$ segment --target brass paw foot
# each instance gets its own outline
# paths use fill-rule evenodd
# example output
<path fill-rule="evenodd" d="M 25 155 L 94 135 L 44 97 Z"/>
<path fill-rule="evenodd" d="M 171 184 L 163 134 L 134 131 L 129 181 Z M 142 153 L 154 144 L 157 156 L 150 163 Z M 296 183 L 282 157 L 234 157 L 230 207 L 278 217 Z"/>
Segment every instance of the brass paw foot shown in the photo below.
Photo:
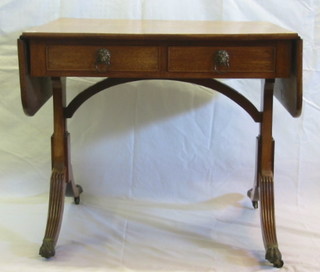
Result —
<path fill-rule="evenodd" d="M 47 258 L 53 257 L 55 254 L 55 248 L 54 241 L 51 239 L 44 239 L 41 247 L 39 253 L 42 257 Z"/>
<path fill-rule="evenodd" d="M 271 247 L 267 249 L 265 258 L 272 263 L 274 267 L 279 268 L 281 268 L 283 266 L 284 262 L 282 260 L 282 256 L 278 248 L 279 247 Z"/>

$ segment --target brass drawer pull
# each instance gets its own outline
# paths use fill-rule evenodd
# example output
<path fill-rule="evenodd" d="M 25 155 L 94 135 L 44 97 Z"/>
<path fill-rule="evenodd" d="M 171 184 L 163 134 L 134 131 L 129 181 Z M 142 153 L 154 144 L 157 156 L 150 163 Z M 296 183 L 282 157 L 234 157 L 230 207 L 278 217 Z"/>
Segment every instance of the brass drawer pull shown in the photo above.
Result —
<path fill-rule="evenodd" d="M 109 50 L 104 48 L 102 48 L 97 51 L 97 55 L 95 67 L 98 72 L 103 73 L 101 72 L 106 72 L 108 68 L 111 64 L 111 54 Z"/>
<path fill-rule="evenodd" d="M 217 72 L 222 72 L 226 70 L 230 67 L 230 62 L 229 64 L 230 59 L 229 54 L 226 50 L 218 50 L 215 55 L 214 61 L 215 65 L 214 66 L 214 70 Z"/>

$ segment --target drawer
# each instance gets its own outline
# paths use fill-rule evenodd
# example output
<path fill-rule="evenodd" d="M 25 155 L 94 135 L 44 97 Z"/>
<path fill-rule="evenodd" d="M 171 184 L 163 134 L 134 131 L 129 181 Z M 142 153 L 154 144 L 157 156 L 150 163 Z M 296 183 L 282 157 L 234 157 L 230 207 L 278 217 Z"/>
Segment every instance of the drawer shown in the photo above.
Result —
<path fill-rule="evenodd" d="M 46 48 L 46 71 L 83 72 L 94 72 L 98 73 L 111 72 L 151 72 L 159 70 L 159 50 L 157 46 L 103 46 L 85 45 L 87 46 L 79 45 L 48 45 Z M 109 64 L 99 62 L 99 54 L 106 54 L 102 52 L 108 52 L 109 58 Z"/>
<path fill-rule="evenodd" d="M 218 46 L 172 46 L 168 48 L 168 68 L 169 72 L 195 72 L 206 73 L 210 72 L 233 73 L 270 73 L 275 71 L 275 48 L 272 46 Z M 228 65 L 223 65 L 217 63 L 217 53 L 226 52 L 228 59 Z"/>

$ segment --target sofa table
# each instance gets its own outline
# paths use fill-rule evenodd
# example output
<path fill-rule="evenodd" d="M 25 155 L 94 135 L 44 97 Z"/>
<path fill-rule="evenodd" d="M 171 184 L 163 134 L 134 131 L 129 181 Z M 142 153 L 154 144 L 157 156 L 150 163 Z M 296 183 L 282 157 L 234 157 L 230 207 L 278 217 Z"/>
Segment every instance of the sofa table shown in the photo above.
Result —
<path fill-rule="evenodd" d="M 273 174 L 274 170 L 274 142 L 272 134 L 273 96 L 277 97 L 292 116 L 299 117 L 302 105 L 302 41 L 298 34 L 266 22 L 167 21 L 85 19 L 75 19 L 63 18 L 24 32 L 18 40 L 18 50 L 22 104 L 26 115 L 33 116 L 49 98 L 53 95 L 54 115 L 54 130 L 51 141 L 52 145 L 52 170 L 47 224 L 43 243 L 40 249 L 40 255 L 46 258 L 54 256 L 62 219 L 65 195 L 73 196 L 77 205 L 80 200 L 81 186 L 74 183 L 70 158 L 69 134 L 67 130 L 67 118 L 71 118 L 77 109 L 88 99 L 95 94 L 112 86 L 145 79 L 162 80 L 173 80 L 200 85 L 224 94 L 244 109 L 260 127 L 260 133 L 257 139 L 256 175 L 253 188 L 247 192 L 255 209 L 260 201 L 262 234 L 267 258 L 275 267 L 282 267 L 283 263 L 276 236 L 274 208 Z M 259 110 L 244 96 L 229 86 L 212 78 L 265 78 L 261 106 Z M 104 77 L 105 79 L 82 91 L 67 105 L 65 77 L 77 77 Z"/>

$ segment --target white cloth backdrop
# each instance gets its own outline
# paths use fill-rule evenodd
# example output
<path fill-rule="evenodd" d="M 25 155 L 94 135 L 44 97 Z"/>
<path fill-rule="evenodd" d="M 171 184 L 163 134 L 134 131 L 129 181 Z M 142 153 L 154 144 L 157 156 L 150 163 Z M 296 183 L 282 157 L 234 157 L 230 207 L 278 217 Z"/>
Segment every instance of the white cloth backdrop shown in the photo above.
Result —
<path fill-rule="evenodd" d="M 50 166 L 50 138 L 52 131 L 52 103 L 51 99 L 32 119 L 24 115 L 20 101 L 16 40 L 23 30 L 62 17 L 142 19 L 269 21 L 299 33 L 304 41 L 304 101 L 302 116 L 297 119 L 292 118 L 276 99 L 274 107 L 274 136 L 276 143 L 275 166 L 276 214 L 279 245 L 285 262 L 284 271 L 315 272 L 320 270 L 320 220 L 319 209 L 320 185 L 320 0 L 109 0 L 0 0 L 0 245 L 0 271 L 243 271 L 269 271 L 274 269 L 265 261 L 259 218 L 259 210 L 253 210 L 246 194 L 254 180 L 255 146 L 258 127 L 242 109 L 222 95 L 201 87 L 165 81 L 148 81 L 122 85 L 100 93 L 86 102 L 69 122 L 75 180 L 84 187 L 80 206 L 72 205 L 72 199 L 66 199 L 63 224 L 54 259 L 47 261 L 37 255 L 43 237 L 47 213 Z M 260 102 L 261 80 L 228 80 L 229 84 L 248 96 L 257 106 Z M 96 81 L 91 78 L 69 78 L 68 83 L 68 99 Z"/>

